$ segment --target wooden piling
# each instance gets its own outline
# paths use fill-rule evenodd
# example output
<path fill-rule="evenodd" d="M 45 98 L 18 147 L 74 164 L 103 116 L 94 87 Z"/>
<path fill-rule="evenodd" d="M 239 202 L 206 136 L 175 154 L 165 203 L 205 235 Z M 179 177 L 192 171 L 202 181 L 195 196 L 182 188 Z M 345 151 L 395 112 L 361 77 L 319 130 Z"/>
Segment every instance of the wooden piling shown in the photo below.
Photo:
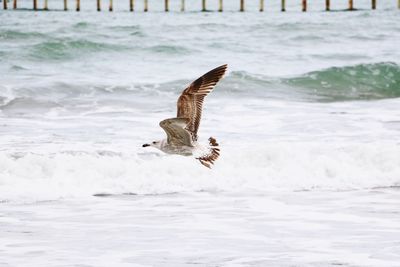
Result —
<path fill-rule="evenodd" d="M 129 0 L 130 10 L 132 13 L 134 10 L 134 0 Z"/>
<path fill-rule="evenodd" d="M 168 12 L 169 10 L 169 0 L 165 0 L 165 12 Z"/>
<path fill-rule="evenodd" d="M 101 0 L 98 0 L 96 1 L 97 5 L 97 11 L 101 11 Z"/>
<path fill-rule="evenodd" d="M 182 12 L 185 11 L 185 0 L 181 0 L 181 7 L 180 11 Z"/>
<path fill-rule="evenodd" d="M 206 11 L 206 0 L 202 0 L 202 10 L 203 12 Z"/>
<path fill-rule="evenodd" d="M 307 0 L 302 0 L 302 12 L 306 12 L 307 10 Z"/>
<path fill-rule="evenodd" d="M 144 0 L 144 12 L 148 12 L 148 0 Z"/>
<path fill-rule="evenodd" d="M 37 0 L 33 0 L 33 8 L 36 12 L 37 8 Z"/>
<path fill-rule="evenodd" d="M 326 3 L 326 8 L 325 9 L 326 11 L 330 11 L 330 0 L 326 0 L 325 5 Z"/>
<path fill-rule="evenodd" d="M 244 5 L 244 0 L 240 0 L 240 12 L 243 12 L 245 8 Z"/>
<path fill-rule="evenodd" d="M 112 12 L 113 10 L 113 0 L 109 0 L 109 11 Z"/>
<path fill-rule="evenodd" d="M 353 0 L 349 0 L 349 10 L 354 10 Z"/>
<path fill-rule="evenodd" d="M 260 0 L 260 4 L 259 11 L 262 12 L 264 11 L 264 0 Z"/>
<path fill-rule="evenodd" d="M 6 10 L 8 9 L 7 4 L 7 0 L 3 0 L 3 9 Z"/>
<path fill-rule="evenodd" d="M 79 12 L 80 10 L 80 0 L 76 0 L 76 11 Z"/>
<path fill-rule="evenodd" d="M 285 0 L 281 0 L 281 11 L 284 12 L 286 11 L 285 5 L 286 3 L 285 4 L 286 1 Z"/>
<path fill-rule="evenodd" d="M 221 12 L 223 11 L 223 0 L 219 0 L 219 7 L 218 11 Z"/>
<path fill-rule="evenodd" d="M 400 0 L 398 0 L 398 9 L 400 9 Z"/>
<path fill-rule="evenodd" d="M 67 0 L 62 1 L 64 2 L 64 11 L 67 11 L 68 9 Z"/>
<path fill-rule="evenodd" d="M 44 10 L 47 11 L 48 11 L 48 0 L 44 0 Z M 3 1 L 4 1 L 5 0 L 3 0 Z"/>
<path fill-rule="evenodd" d="M 372 4 L 372 9 L 375 10 L 376 8 L 376 0 L 372 0 L 371 6 Z"/>
<path fill-rule="evenodd" d="M 13 3 L 13 9 L 17 9 L 17 0 L 14 0 Z"/>

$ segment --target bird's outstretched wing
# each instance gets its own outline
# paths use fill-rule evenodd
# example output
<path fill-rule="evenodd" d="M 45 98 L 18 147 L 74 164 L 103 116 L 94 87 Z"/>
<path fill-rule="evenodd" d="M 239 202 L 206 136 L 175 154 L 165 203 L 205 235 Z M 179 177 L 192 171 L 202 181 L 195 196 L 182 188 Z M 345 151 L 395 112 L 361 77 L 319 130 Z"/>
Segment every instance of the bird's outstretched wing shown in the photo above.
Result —
<path fill-rule="evenodd" d="M 160 122 L 160 127 L 163 128 L 167 135 L 167 140 L 170 145 L 177 146 L 193 146 L 192 141 L 191 134 L 185 129 L 189 123 L 190 119 L 186 118 L 169 118 L 171 119 L 166 119 Z"/>
<path fill-rule="evenodd" d="M 223 76 L 227 68 L 227 63 L 210 71 L 199 78 L 190 84 L 182 93 L 178 100 L 177 105 L 177 118 L 189 118 L 190 120 L 186 128 L 191 134 L 193 140 L 196 141 L 197 139 L 197 133 L 201 119 L 202 107 L 205 96 L 210 93 L 216 84 Z"/>

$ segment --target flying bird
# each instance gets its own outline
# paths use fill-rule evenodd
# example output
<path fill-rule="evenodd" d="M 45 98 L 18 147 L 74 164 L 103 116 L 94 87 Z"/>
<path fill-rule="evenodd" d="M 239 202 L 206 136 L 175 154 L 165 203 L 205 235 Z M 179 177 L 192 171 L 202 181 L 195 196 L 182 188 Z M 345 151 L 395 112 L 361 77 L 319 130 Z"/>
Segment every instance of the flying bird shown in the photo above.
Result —
<path fill-rule="evenodd" d="M 217 83 L 223 76 L 227 68 L 227 63 L 208 72 L 191 83 L 182 93 L 178 99 L 177 104 L 177 117 L 166 119 L 160 122 L 160 127 L 166 132 L 167 138 L 162 140 L 152 142 L 148 144 L 143 144 L 143 147 L 154 147 L 168 154 L 177 154 L 185 156 L 190 156 L 194 155 L 200 151 L 204 151 L 204 147 L 197 142 L 198 138 L 197 134 L 200 123 L 203 103 L 205 98 L 213 89 Z M 203 166 L 210 168 L 218 158 L 220 154 L 219 145 L 214 137 L 208 138 L 209 144 L 205 151 L 197 158 Z"/>

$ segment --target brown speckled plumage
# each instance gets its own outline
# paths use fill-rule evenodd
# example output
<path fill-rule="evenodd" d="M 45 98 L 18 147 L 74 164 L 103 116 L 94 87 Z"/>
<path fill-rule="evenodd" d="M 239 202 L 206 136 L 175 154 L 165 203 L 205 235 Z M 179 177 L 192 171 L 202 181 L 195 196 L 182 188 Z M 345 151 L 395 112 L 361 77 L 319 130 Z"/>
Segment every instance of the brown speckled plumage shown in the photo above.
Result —
<path fill-rule="evenodd" d="M 159 125 L 163 128 L 167 135 L 167 144 L 163 144 L 161 149 L 170 153 L 175 153 L 185 155 L 190 154 L 190 148 L 194 148 L 198 138 L 197 134 L 201 118 L 204 99 L 213 89 L 216 84 L 223 76 L 228 66 L 225 64 L 208 72 L 190 84 L 182 93 L 177 102 L 177 118 L 172 118 L 161 121 Z M 197 158 L 204 166 L 210 168 L 218 158 L 220 154 L 219 144 L 217 143 L 215 138 L 211 137 L 209 139 L 209 152 L 204 155 Z"/>
<path fill-rule="evenodd" d="M 200 123 L 204 98 L 210 93 L 216 84 L 223 76 L 228 66 L 225 64 L 210 71 L 205 74 L 190 84 L 182 93 L 178 100 L 177 105 L 177 118 L 189 118 L 190 121 L 186 128 L 192 135 L 193 140 L 196 141 L 197 139 L 197 133 Z"/>

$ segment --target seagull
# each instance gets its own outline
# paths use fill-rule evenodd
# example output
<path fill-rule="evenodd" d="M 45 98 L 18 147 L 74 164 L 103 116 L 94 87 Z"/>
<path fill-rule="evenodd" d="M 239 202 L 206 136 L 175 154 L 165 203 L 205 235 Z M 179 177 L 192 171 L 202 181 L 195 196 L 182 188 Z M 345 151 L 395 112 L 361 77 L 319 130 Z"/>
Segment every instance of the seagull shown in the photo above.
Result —
<path fill-rule="evenodd" d="M 152 142 L 147 144 L 143 144 L 143 147 L 154 147 L 168 154 L 176 154 L 186 156 L 192 156 L 202 151 L 203 152 L 200 156 L 196 158 L 203 165 L 210 168 L 218 158 L 220 154 L 219 145 L 214 137 L 208 138 L 209 144 L 204 151 L 204 147 L 197 142 L 198 138 L 197 134 L 200 123 L 204 98 L 211 92 L 217 83 L 223 76 L 227 68 L 227 63 L 208 72 L 191 83 L 182 93 L 178 99 L 177 104 L 177 117 L 163 120 L 159 124 L 162 129 L 166 132 L 167 138 L 162 140 Z"/>

